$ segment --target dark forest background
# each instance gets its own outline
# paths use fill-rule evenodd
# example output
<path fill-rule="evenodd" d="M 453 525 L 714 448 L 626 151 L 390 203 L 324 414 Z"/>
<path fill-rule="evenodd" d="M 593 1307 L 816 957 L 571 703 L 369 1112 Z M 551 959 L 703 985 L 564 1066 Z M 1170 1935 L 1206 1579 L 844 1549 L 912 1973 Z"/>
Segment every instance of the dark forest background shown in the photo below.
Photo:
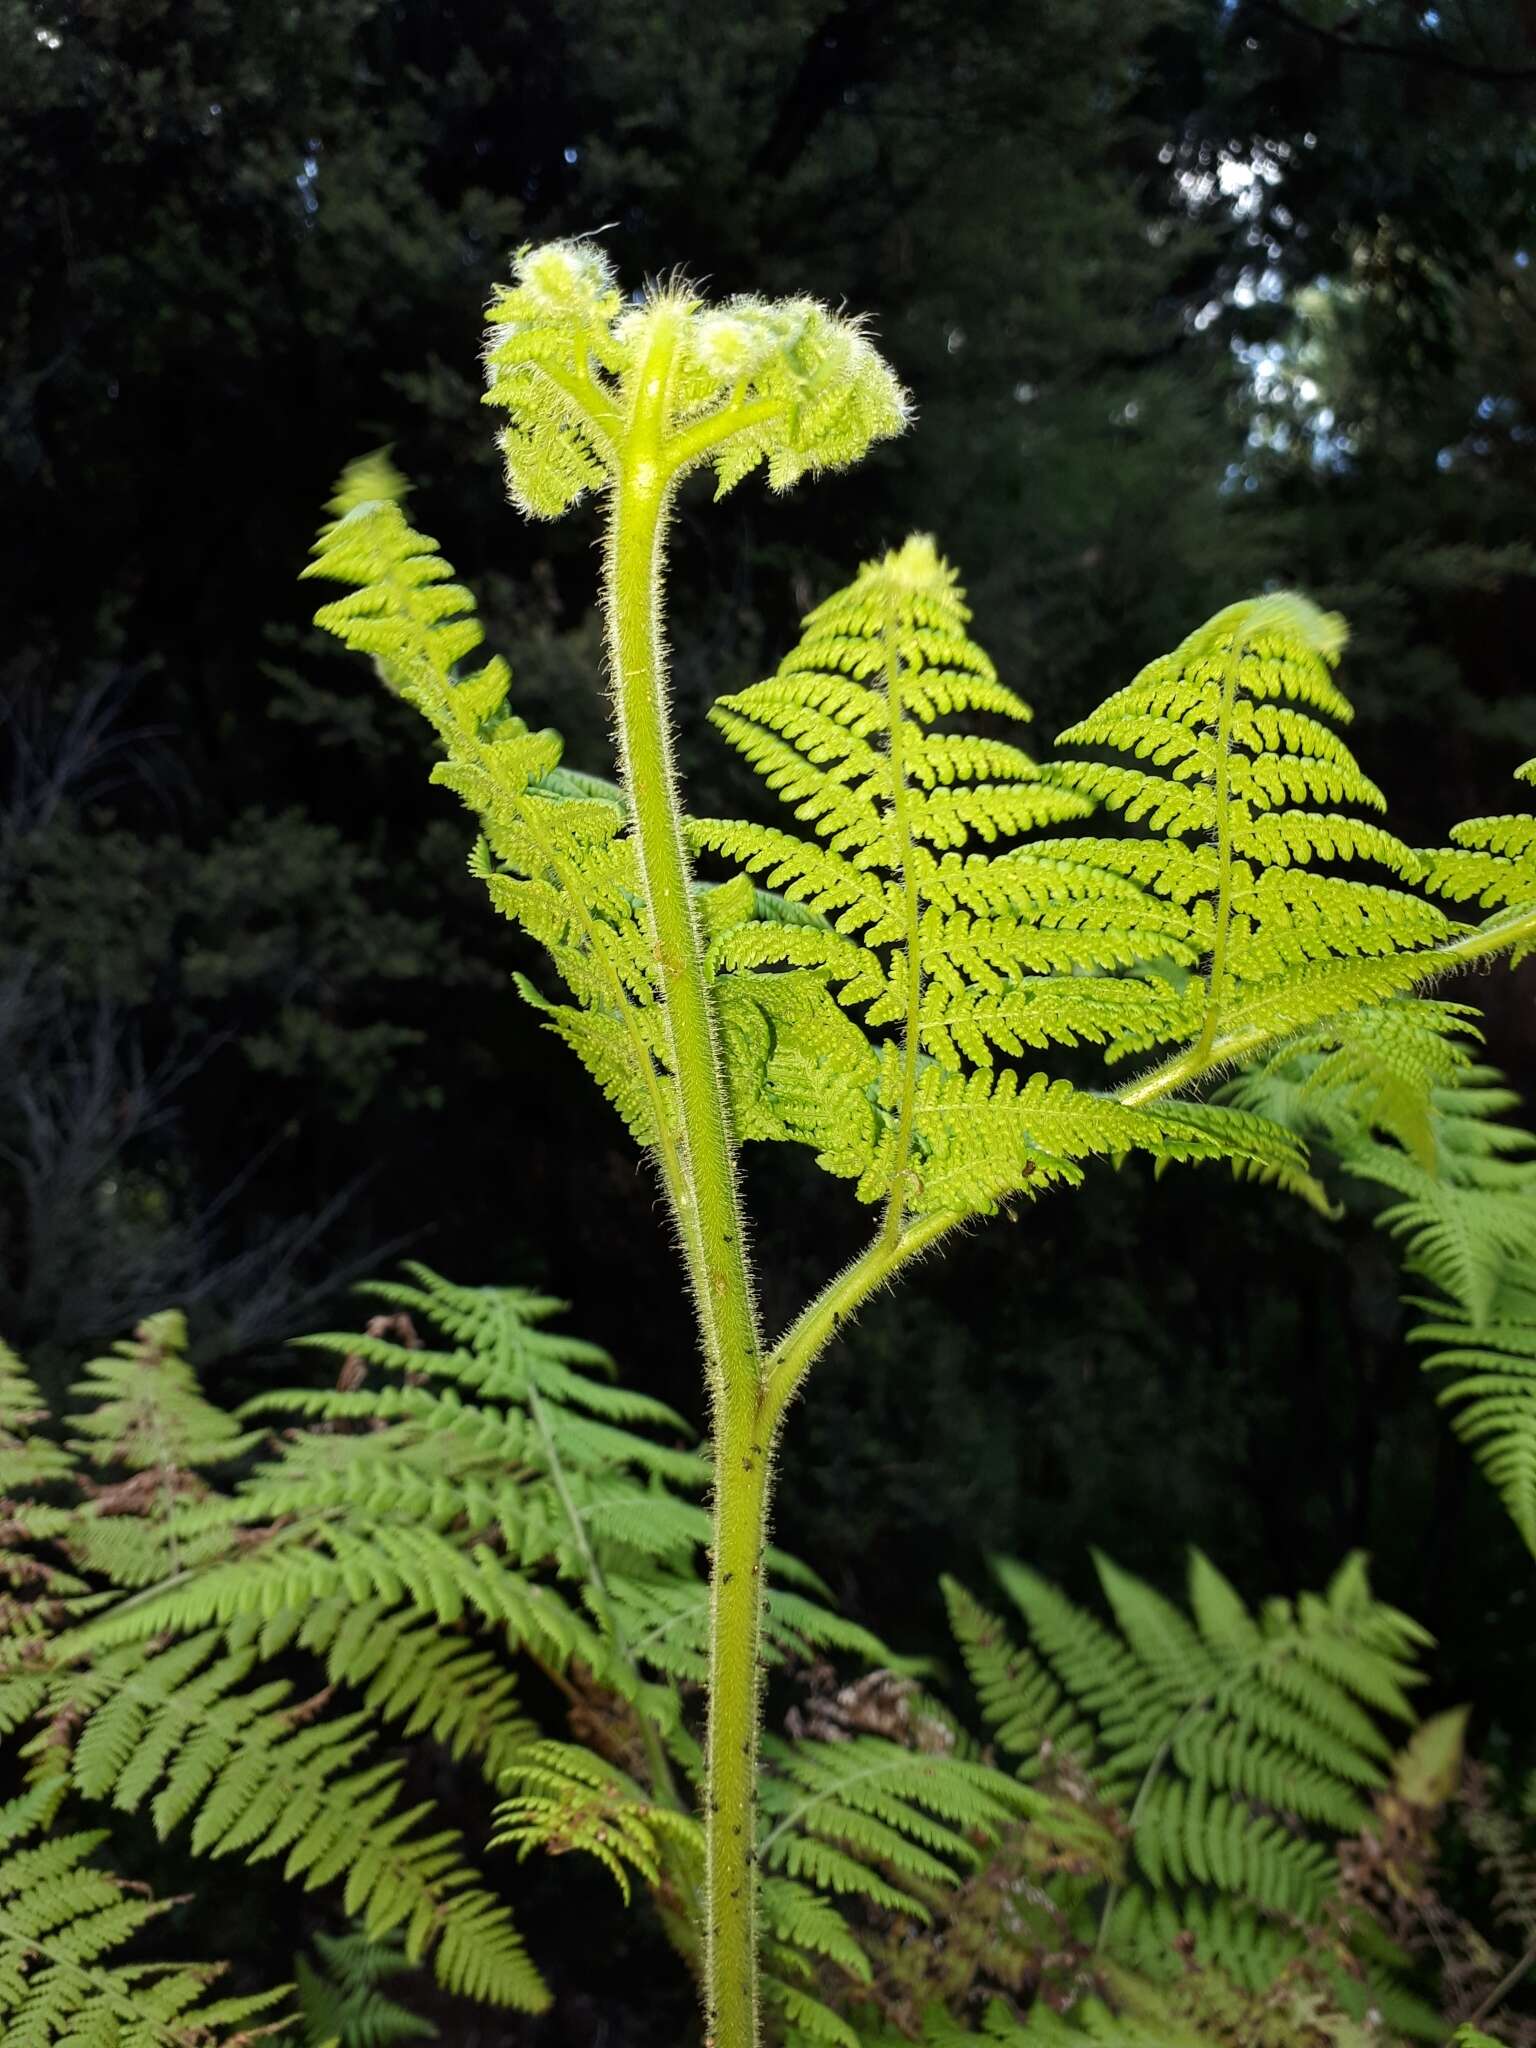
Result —
<path fill-rule="evenodd" d="M 346 459 L 386 441 L 418 487 L 412 510 L 475 587 L 525 716 L 563 728 L 574 765 L 608 764 L 589 506 L 557 527 L 526 528 L 506 507 L 477 372 L 481 309 L 519 241 L 597 229 L 628 281 L 682 267 L 716 291 L 812 292 L 866 312 L 920 408 L 917 431 L 853 472 L 772 500 L 757 486 L 682 510 L 672 626 L 693 803 L 716 811 L 743 795 L 698 712 L 778 660 L 801 610 L 914 525 L 934 530 L 969 582 L 979 636 L 1050 735 L 1226 601 L 1280 578 L 1349 615 L 1357 749 L 1407 838 L 1436 844 L 1454 818 L 1507 802 L 1509 769 L 1536 745 L 1536 8 L 1527 0 L 786 0 L 737 8 L 711 0 L 3 0 L 0 90 L 5 605 L 0 651 L 0 1330 L 53 1386 L 145 1310 L 183 1303 L 214 1390 L 236 1396 L 278 1372 L 287 1335 L 356 1318 L 345 1284 L 408 1250 L 457 1277 L 547 1285 L 637 1382 L 699 1413 L 689 1325 L 658 1204 L 615 1118 L 509 985 L 521 944 L 464 875 L 464 829 L 414 719 L 307 625 L 314 590 L 295 581 L 331 481 Z M 1196 1542 L 1253 1595 L 1319 1582 L 1351 1545 L 1374 1552 L 1378 1587 L 1436 1630 L 1444 1697 L 1478 1699 L 1489 1738 L 1516 1730 L 1536 1680 L 1528 1557 L 1446 1430 L 1404 1344 L 1394 1259 L 1359 1202 L 1336 1228 L 1222 1177 L 1125 1171 L 982 1232 L 865 1316 L 795 1414 L 779 1533 L 823 1570 L 851 1611 L 911 1650 L 938 1643 L 937 1575 L 1008 1550 L 1082 1590 L 1089 1544 L 1169 1583 Z M 862 1219 L 803 1159 L 754 1161 L 769 1312 L 782 1317 L 856 1240 Z M 1491 1008 L 1490 1057 L 1536 1085 L 1532 969 L 1475 991 Z"/>

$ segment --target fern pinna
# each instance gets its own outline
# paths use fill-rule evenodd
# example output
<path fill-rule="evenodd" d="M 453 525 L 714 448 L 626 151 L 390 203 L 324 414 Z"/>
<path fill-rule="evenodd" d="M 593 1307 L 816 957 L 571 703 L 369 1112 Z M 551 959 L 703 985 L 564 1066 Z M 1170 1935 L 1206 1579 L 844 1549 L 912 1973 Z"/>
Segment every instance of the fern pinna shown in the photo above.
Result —
<path fill-rule="evenodd" d="M 571 997 L 548 1012 L 653 1157 L 670 1203 L 696 1311 L 712 1408 L 715 1485 L 705 1885 L 706 2027 L 719 2048 L 752 2048 L 758 2039 L 755 1829 L 761 1569 L 774 1450 L 787 1403 L 842 1322 L 907 1263 L 973 1216 L 1080 1176 L 1084 1160 L 1142 1151 L 1160 1163 L 1217 1158 L 1315 1195 L 1295 1132 L 1201 1090 L 1211 1074 L 1260 1059 L 1282 1039 L 1531 940 L 1536 922 L 1518 825 L 1460 827 L 1464 854 L 1504 864 L 1478 891 L 1493 914 L 1467 926 L 1420 887 L 1455 892 L 1454 863 L 1420 858 L 1367 816 L 1382 800 L 1334 730 L 1348 710 L 1331 676 L 1343 629 L 1299 597 L 1268 597 L 1228 608 L 1066 736 L 1082 748 L 1128 752 L 1140 766 L 1077 758 L 1041 770 L 1003 736 L 940 725 L 952 715 L 1015 719 L 1023 709 L 969 638 L 956 579 L 926 540 L 908 541 L 811 614 L 802 645 L 775 677 L 722 701 L 715 722 L 809 830 L 686 819 L 675 779 L 663 615 L 665 539 L 680 487 L 702 469 L 728 491 L 761 465 L 772 488 L 855 460 L 906 423 L 905 396 L 859 326 L 805 300 L 736 299 L 716 309 L 679 281 L 629 301 L 590 242 L 523 251 L 490 312 L 487 401 L 509 416 L 502 440 L 512 501 L 529 517 L 555 517 L 590 492 L 605 499 L 603 596 L 621 788 L 617 795 L 565 770 L 555 736 L 530 732 L 505 706 L 508 672 L 498 660 L 458 673 L 480 638 L 467 594 L 400 510 L 401 484 L 377 462 L 345 478 L 309 573 L 353 586 L 318 616 L 430 719 L 445 754 L 434 772 L 478 818 L 473 864 L 498 906 L 546 948 Z M 738 1148 L 753 1138 L 802 1142 L 882 1212 L 872 1242 L 774 1342 L 762 1336 L 742 1203 Z M 1118 1086 L 1035 1065 L 1036 1052 L 1087 1047 L 1152 1063 Z M 1069 831 L 1101 804 L 1134 828 L 1115 836 Z"/>
<path fill-rule="evenodd" d="M 1439 1400 L 1498 1492 L 1527 1545 L 1536 1554 L 1536 1158 L 1536 1138 L 1508 1115 L 1520 1102 L 1498 1072 L 1477 1059 L 1475 1014 L 1465 1004 L 1401 998 L 1296 1036 L 1226 1091 L 1235 1101 L 1286 1125 L 1332 1156 L 1339 1171 L 1391 1196 L 1376 1219 L 1400 1244 L 1413 1283 L 1411 1342 L 1425 1347 L 1424 1368 L 1437 1379 Z"/>

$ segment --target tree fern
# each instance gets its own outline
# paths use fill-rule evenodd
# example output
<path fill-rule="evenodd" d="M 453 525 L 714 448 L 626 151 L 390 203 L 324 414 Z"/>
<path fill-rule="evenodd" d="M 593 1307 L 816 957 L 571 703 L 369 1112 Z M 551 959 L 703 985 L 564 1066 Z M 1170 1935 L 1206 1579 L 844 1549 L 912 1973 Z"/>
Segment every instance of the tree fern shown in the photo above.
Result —
<path fill-rule="evenodd" d="M 856 460 L 907 417 L 905 397 L 859 325 L 804 300 L 711 306 L 678 278 L 630 302 L 590 242 L 521 251 L 490 315 L 487 401 L 505 413 L 502 447 L 516 507 L 549 518 L 599 493 L 608 663 L 621 784 L 618 800 L 563 770 L 557 743 L 504 710 L 506 669 L 455 676 L 479 639 L 468 602 L 378 466 L 342 489 L 312 570 L 352 585 L 321 617 L 425 712 L 445 753 L 434 772 L 479 818 L 474 865 L 499 905 L 545 948 L 571 996 L 548 1020 L 576 1048 L 656 1165 L 674 1217 L 704 1350 L 715 1466 L 706 1801 L 706 2029 L 720 2048 L 758 2041 L 757 1878 L 751 1859 L 759 1725 L 761 1595 L 773 1453 L 789 1400 L 849 1314 L 966 1219 L 1137 1149 L 1161 1162 L 1218 1158 L 1316 1196 L 1294 1132 L 1234 1104 L 1197 1099 L 1216 1072 L 1282 1040 L 1536 937 L 1536 901 L 1465 929 L 1411 886 L 1433 872 L 1365 811 L 1382 803 L 1334 729 L 1348 714 L 1330 672 L 1342 630 L 1301 598 L 1264 598 L 1227 609 L 1068 735 L 1146 765 L 1081 760 L 1042 773 L 1009 741 L 937 725 L 951 713 L 1018 716 L 967 632 L 955 580 L 928 542 L 916 539 L 811 614 L 802 646 L 776 676 L 719 707 L 716 723 L 811 829 L 777 834 L 755 824 L 688 824 L 677 785 L 663 617 L 665 541 L 678 492 L 690 475 L 712 469 L 721 491 L 763 465 L 771 487 Z M 872 1242 L 773 1343 L 764 1340 L 748 1247 L 739 1146 L 751 1139 L 794 1139 L 883 1216 Z M 1158 1051 L 1159 1061 L 1114 1091 L 1034 1068 L 1036 1051 L 1096 1047 L 1110 1059 Z M 1150 836 L 1043 836 L 1101 802 Z M 1304 1888 L 1300 1862 L 1276 1839 L 1264 1853 Z M 695 857 L 738 870 L 707 893 Z M 1364 882 L 1330 870 L 1362 860 L 1392 879 Z"/>

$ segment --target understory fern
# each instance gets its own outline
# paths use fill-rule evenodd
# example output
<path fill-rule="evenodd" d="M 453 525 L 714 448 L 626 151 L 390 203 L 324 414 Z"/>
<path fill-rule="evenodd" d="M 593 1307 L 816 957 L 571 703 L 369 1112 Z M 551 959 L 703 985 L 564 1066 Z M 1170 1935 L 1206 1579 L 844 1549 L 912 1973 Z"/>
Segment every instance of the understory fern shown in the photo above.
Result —
<path fill-rule="evenodd" d="M 1115 1622 L 1110 1627 L 1020 1565 L 1000 1562 L 997 1577 L 1026 1625 L 1022 1643 L 962 1587 L 946 1581 L 951 1618 L 987 1726 L 1031 1783 L 1071 1788 L 1082 1802 L 1124 1817 L 1126 1868 L 1111 1884 L 1058 1887 L 1057 1968 L 1066 2000 L 1093 1996 L 1178 2026 L 1178 2038 L 1227 2040 L 1227 2022 L 1257 2040 L 1266 2014 L 1277 2040 L 1308 2040 L 1328 2009 L 1340 2028 L 1359 2025 L 1369 2005 L 1394 2036 L 1435 2037 L 1435 2014 L 1395 1982 L 1389 1945 L 1344 1914 L 1335 1843 L 1371 1824 L 1372 1805 L 1393 1783 L 1394 1728 L 1409 1725 L 1425 1632 L 1371 1595 L 1360 1558 L 1349 1560 L 1323 1594 L 1268 1602 L 1254 1614 L 1207 1559 L 1195 1552 L 1189 1566 L 1189 1614 L 1104 1558 L 1095 1561 Z"/>
<path fill-rule="evenodd" d="M 407 1969 L 407 1957 L 396 1939 L 378 1940 L 353 1932 L 338 1936 L 316 1934 L 313 1958 L 300 1955 L 295 1968 L 295 1994 L 302 2022 L 300 2048 L 398 2048 L 401 2043 L 439 2039 L 436 2026 L 398 2002 L 386 1988 Z"/>
<path fill-rule="evenodd" d="M 106 1830 L 48 1831 L 58 1802 L 55 1788 L 46 1782 L 0 1805 L 0 2035 L 11 2048 L 95 2048 L 240 2048 L 282 2026 L 274 2009 L 288 2000 L 282 1988 L 241 1996 L 220 1992 L 221 1965 L 126 1959 L 125 1953 L 171 1909 L 103 1868 L 96 1855 L 107 1838 Z"/>
<path fill-rule="evenodd" d="M 698 1749 L 682 1690 L 703 1671 L 708 1631 L 704 1466 L 681 1417 L 615 1381 L 605 1353 L 546 1326 L 560 1304 L 523 1288 L 461 1288 L 416 1265 L 405 1280 L 370 1287 L 379 1310 L 366 1330 L 306 1340 L 340 1365 L 336 1385 L 262 1395 L 235 1419 L 205 1401 L 184 1358 L 182 1319 L 161 1315 L 87 1371 L 64 1444 L 36 1432 L 9 1437 L 0 1536 L 10 1596 L 0 1617 L 0 1721 L 43 1796 L 147 1814 L 157 1834 L 195 1855 L 275 1862 L 303 1888 L 333 1887 L 367 1943 L 399 1938 L 406 1960 L 428 1959 L 447 1990 L 534 2010 L 546 1996 L 501 1899 L 424 1807 L 405 1803 L 395 1744 L 427 1738 L 496 1788 L 520 1785 L 526 1800 L 553 1766 L 589 1807 L 610 1773 L 670 1852 L 670 1909 L 680 1948 L 697 1959 Z M 764 1652 L 774 1662 L 838 1653 L 889 1663 L 878 1639 L 832 1613 L 812 1572 L 774 1550 Z M 772 1891 L 783 1999 L 814 2012 L 802 1947 L 859 1961 L 829 1894 L 788 1877 Z M 599 1710 L 611 1756 L 542 1738 L 518 1701 L 520 1657 Z M 520 1809 L 522 1846 L 571 1847 L 571 1796 Z M 988 1807 L 982 1779 L 961 1764 L 930 1799 L 979 1825 Z M 0 1400 L 8 1427 L 45 1420 L 37 1391 L 8 1353 Z M 828 1803 L 810 1802 L 826 1839 L 837 1839 Z M 1001 1776 L 990 1797 L 1001 1811 L 1018 1797 Z M 314 1671 L 308 1693 L 291 1677 L 296 1657 Z M 650 1858 L 642 1875 L 664 1890 L 662 1858 Z M 211 1476 L 233 1458 L 242 1468 L 223 1488 Z M 952 1854 L 971 1853 L 958 1826 Z"/>

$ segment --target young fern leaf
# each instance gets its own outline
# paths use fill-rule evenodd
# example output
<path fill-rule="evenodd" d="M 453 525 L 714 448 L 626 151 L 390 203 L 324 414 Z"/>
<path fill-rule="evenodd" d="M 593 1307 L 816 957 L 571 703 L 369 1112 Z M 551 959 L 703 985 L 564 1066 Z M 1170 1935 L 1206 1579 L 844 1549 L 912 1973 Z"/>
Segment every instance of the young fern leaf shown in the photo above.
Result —
<path fill-rule="evenodd" d="M 861 1200 L 885 1203 L 892 1231 L 908 1216 L 988 1211 L 1008 1194 L 1081 1177 L 1079 1159 L 1142 1147 L 1171 1160 L 1236 1154 L 1276 1173 L 1299 1174 L 1300 1153 L 1258 1121 L 1184 1110 L 1136 1111 L 1058 1080 L 998 1063 L 1050 1045 L 1110 1044 L 1129 1031 L 1139 1044 L 1174 1034 L 1186 1009 L 1154 962 L 1197 958 L 1182 915 L 1130 878 L 1048 842 L 987 853 L 976 849 L 1085 813 L 1087 802 L 1002 739 L 949 732 L 938 721 L 957 713 L 1026 719 L 1028 711 L 965 632 L 968 615 L 954 573 L 919 535 L 807 616 L 800 644 L 771 679 L 719 700 L 710 718 L 816 838 L 756 824 L 693 820 L 687 830 L 695 852 L 721 856 L 815 916 L 804 924 L 747 919 L 720 928 L 709 947 L 740 1133 L 809 1143 L 825 1168 L 855 1180 Z"/>
<path fill-rule="evenodd" d="M 1162 1035 L 1190 1044 L 1192 1070 L 1219 1050 L 1294 1030 L 1412 984 L 1412 972 L 1394 961 L 1445 940 L 1455 929 L 1438 907 L 1399 887 L 1318 872 L 1319 867 L 1366 861 L 1411 884 L 1423 879 L 1423 860 L 1380 825 L 1334 806 L 1380 811 L 1385 802 L 1334 729 L 1353 715 L 1331 675 L 1344 639 L 1343 623 L 1293 593 L 1229 606 L 1060 738 L 1066 743 L 1114 750 L 1135 763 L 1067 760 L 1051 764 L 1052 777 L 1148 828 L 1153 836 L 1067 841 L 1059 852 L 1129 878 L 1157 894 L 1175 912 L 1180 945 L 1173 958 L 1199 960 L 1180 1028 Z M 1126 1033 L 1111 1056 L 1146 1050 L 1155 1040 Z"/>

